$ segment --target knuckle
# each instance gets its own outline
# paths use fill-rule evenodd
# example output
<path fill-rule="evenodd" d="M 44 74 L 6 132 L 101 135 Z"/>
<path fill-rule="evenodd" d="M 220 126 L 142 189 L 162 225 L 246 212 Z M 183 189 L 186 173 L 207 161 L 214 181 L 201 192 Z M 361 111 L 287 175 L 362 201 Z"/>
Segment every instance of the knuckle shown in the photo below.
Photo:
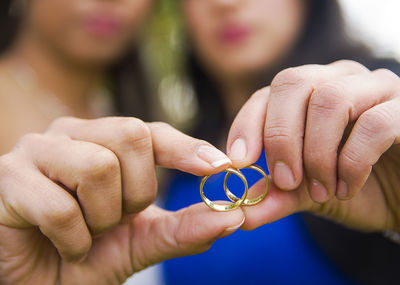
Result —
<path fill-rule="evenodd" d="M 92 155 L 89 154 L 81 167 L 82 167 L 82 171 L 83 178 L 104 179 L 108 177 L 114 177 L 118 174 L 120 170 L 120 166 L 119 161 L 115 154 L 111 151 L 105 148 L 100 150 L 96 150 Z"/>
<path fill-rule="evenodd" d="M 342 59 L 344 60 L 339 60 L 334 62 L 334 64 L 342 65 L 343 66 L 348 70 L 355 72 L 364 72 L 369 71 L 365 66 L 360 63 L 353 60 L 352 60 Z"/>
<path fill-rule="evenodd" d="M 374 72 L 371 72 L 379 77 L 379 78 L 398 83 L 400 82 L 400 79 L 395 73 L 388 69 L 382 68 L 372 71 Z"/>
<path fill-rule="evenodd" d="M 305 79 L 301 72 L 300 72 L 299 68 L 292 67 L 284 70 L 278 73 L 274 78 L 271 83 L 271 87 L 274 91 L 276 93 L 283 93 L 300 85 L 304 84 Z"/>
<path fill-rule="evenodd" d="M 17 172 L 19 167 L 16 165 L 15 164 L 17 158 L 14 156 L 12 152 L 0 156 L 0 177 L 4 177 L 4 178 L 13 176 L 16 170 Z M 0 179 L 0 181 L 2 180 L 6 180 L 4 179 Z"/>
<path fill-rule="evenodd" d="M 51 203 L 48 203 L 48 207 L 44 213 L 44 220 L 48 223 L 51 228 L 62 229 L 69 228 L 78 222 L 81 216 L 81 212 L 79 208 L 73 200 L 61 199 L 56 200 L 52 200 Z"/>
<path fill-rule="evenodd" d="M 265 87 L 263 88 L 258 90 L 253 93 L 251 97 L 253 97 L 251 98 L 261 99 L 265 98 L 269 96 L 269 93 L 270 87 Z"/>
<path fill-rule="evenodd" d="M 147 127 L 148 126 L 151 126 L 151 130 L 157 131 L 162 130 L 176 130 L 172 126 L 167 123 L 157 121 L 159 122 L 154 122 L 148 123 Z"/>
<path fill-rule="evenodd" d="M 348 148 L 343 149 L 341 154 L 340 163 L 341 167 L 345 167 L 349 172 L 353 172 L 359 168 L 364 162 L 363 159 L 363 155 L 354 148 L 350 147 L 346 147 Z"/>
<path fill-rule="evenodd" d="M 150 129 L 145 122 L 139 119 L 135 118 L 125 118 L 121 120 L 123 121 L 118 122 L 119 138 L 121 142 L 122 140 L 123 145 L 130 147 L 134 146 L 137 147 L 141 143 L 148 145 L 151 141 L 151 133 Z"/>
<path fill-rule="evenodd" d="M 23 148 L 28 147 L 39 144 L 42 144 L 44 140 L 44 135 L 36 133 L 31 133 L 25 135 L 20 138 L 16 145 L 16 148 Z"/>
<path fill-rule="evenodd" d="M 92 243 L 91 237 L 88 235 L 80 235 L 79 242 L 75 242 L 72 247 L 71 245 L 67 248 L 60 248 L 58 249 L 63 258 L 70 261 L 74 261 L 78 260 L 84 256 L 90 250 Z"/>
<path fill-rule="evenodd" d="M 79 119 L 71 117 L 65 116 L 67 117 L 61 117 L 56 119 L 49 125 L 48 130 L 48 131 L 53 132 L 61 131 L 65 129 L 68 125 L 75 121 L 79 120 Z"/>
<path fill-rule="evenodd" d="M 349 106 L 350 104 L 347 99 L 345 95 L 346 94 L 344 88 L 341 84 L 337 83 L 325 83 L 315 87 L 315 88 L 310 98 L 309 105 L 309 111 L 314 112 L 321 115 L 323 114 L 335 112 L 344 109 L 345 106 Z"/>
<path fill-rule="evenodd" d="M 358 128 L 358 132 L 360 132 L 365 138 L 377 136 L 376 135 L 381 132 L 387 132 L 391 130 L 395 125 L 394 123 L 395 119 L 394 114 L 381 105 L 379 108 L 371 109 L 363 113 L 360 117 L 357 123 Z"/>

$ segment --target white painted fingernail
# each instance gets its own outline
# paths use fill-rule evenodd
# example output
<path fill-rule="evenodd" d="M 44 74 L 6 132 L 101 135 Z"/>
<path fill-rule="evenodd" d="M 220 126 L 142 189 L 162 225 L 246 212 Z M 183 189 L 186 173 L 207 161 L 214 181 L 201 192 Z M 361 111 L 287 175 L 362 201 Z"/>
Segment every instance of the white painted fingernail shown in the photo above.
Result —
<path fill-rule="evenodd" d="M 238 225 L 226 228 L 225 231 L 230 232 L 230 231 L 234 231 L 240 228 L 244 223 L 246 218 L 244 216 L 240 224 Z"/>
<path fill-rule="evenodd" d="M 247 148 L 245 140 L 241 138 L 237 138 L 233 143 L 230 150 L 229 155 L 232 160 L 242 160 L 246 157 L 247 153 Z"/>
<path fill-rule="evenodd" d="M 197 153 L 197 155 L 203 160 L 210 164 L 213 168 L 218 168 L 224 165 L 228 166 L 228 165 L 232 164 L 231 160 L 221 151 L 211 146 L 207 145 L 202 145 L 198 148 Z"/>
<path fill-rule="evenodd" d="M 226 159 L 222 159 L 217 161 L 212 162 L 211 165 L 212 167 L 217 168 L 223 165 L 228 165 L 232 164 L 231 160 L 228 158 L 224 158 Z"/>

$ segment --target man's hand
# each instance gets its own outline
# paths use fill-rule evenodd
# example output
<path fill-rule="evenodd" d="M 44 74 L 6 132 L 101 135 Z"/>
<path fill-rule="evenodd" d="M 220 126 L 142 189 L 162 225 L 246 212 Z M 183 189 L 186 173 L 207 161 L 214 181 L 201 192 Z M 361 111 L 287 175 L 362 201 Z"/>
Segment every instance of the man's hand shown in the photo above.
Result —
<path fill-rule="evenodd" d="M 308 65 L 287 69 L 279 73 L 273 80 L 271 86 L 256 92 L 243 107 L 237 116 L 231 128 L 227 144 L 229 156 L 235 167 L 242 167 L 255 162 L 264 147 L 274 183 L 268 197 L 258 205 L 251 207 L 245 207 L 246 221 L 243 228 L 251 229 L 284 217 L 292 213 L 306 210 L 321 214 L 352 227 L 364 230 L 377 230 L 400 229 L 400 130 L 400 79 L 392 72 L 382 69 L 371 72 L 360 64 L 350 61 L 339 61 L 328 65 Z M 264 187 L 261 181 L 253 190 Z"/>

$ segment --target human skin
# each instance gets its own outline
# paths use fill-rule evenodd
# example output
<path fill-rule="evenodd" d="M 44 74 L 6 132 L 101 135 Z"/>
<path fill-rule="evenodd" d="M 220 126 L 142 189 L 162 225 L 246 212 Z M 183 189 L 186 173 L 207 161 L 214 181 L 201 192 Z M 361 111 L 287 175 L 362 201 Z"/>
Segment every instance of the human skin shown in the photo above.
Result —
<path fill-rule="evenodd" d="M 231 122 L 250 94 L 262 86 L 265 80 L 265 72 L 274 68 L 291 52 L 303 30 L 306 14 L 306 1 L 296 0 L 209 0 L 204 1 L 190 0 L 181 1 L 181 6 L 187 32 L 191 47 L 204 68 L 213 78 L 216 82 L 224 100 L 224 108 Z"/>
<path fill-rule="evenodd" d="M 99 100 L 99 89 L 103 90 L 104 73 L 109 65 L 113 63 L 138 41 L 143 30 L 143 26 L 150 15 L 153 4 L 152 0 L 123 1 L 81 0 L 35 0 L 33 1 L 20 1 L 27 4 L 19 13 L 20 24 L 15 40 L 1 56 L 0 61 L 0 131 L 2 137 L 0 144 L 0 154 L 8 152 L 20 137 L 29 132 L 44 132 L 55 118 L 66 115 L 84 118 L 93 118 L 110 115 L 103 110 L 96 112 L 93 108 L 93 101 Z"/>
<path fill-rule="evenodd" d="M 270 86 L 256 93 L 248 100 L 248 96 L 254 84 L 253 78 L 259 78 L 289 53 L 301 33 L 306 17 L 306 1 L 289 0 L 285 1 L 261 0 L 213 0 L 203 1 L 189 0 L 181 2 L 192 45 L 204 67 L 218 82 L 229 115 L 238 113 L 229 133 L 227 143 L 227 152 L 235 167 L 243 167 L 256 162 L 264 146 L 273 182 L 269 196 L 264 201 L 253 207 L 245 207 L 246 219 L 243 229 L 252 229 L 299 211 L 308 211 L 327 216 L 354 228 L 379 231 L 400 228 L 399 193 L 400 182 L 398 175 L 400 169 L 399 138 L 399 78 L 388 70 L 371 71 L 356 62 L 340 61 L 325 66 L 309 65 L 283 70 L 275 76 Z M 262 181 L 252 190 L 261 192 L 264 186 Z M 227 40 L 223 35 L 230 27 L 234 28 Z"/>
<path fill-rule="evenodd" d="M 237 79 L 264 71 L 266 66 L 272 66 L 280 61 L 288 52 L 296 41 L 302 29 L 305 16 L 305 8 L 304 1 L 294 0 L 284 0 L 280 1 L 272 0 L 207 0 L 203 1 L 193 0 L 184 0 L 181 5 L 186 27 L 192 46 L 202 63 L 211 74 L 220 80 Z"/>
<path fill-rule="evenodd" d="M 174 168 L 198 175 L 214 174 L 231 165 L 225 155 L 206 142 L 189 137 L 163 123 L 146 123 L 134 118 L 105 118 L 94 120 L 86 120 L 71 118 L 62 118 L 54 122 L 45 134 L 30 134 L 23 137 L 13 151 L 0 157 L 0 284 L 120 284 L 129 276 L 153 264 L 169 258 L 199 253 L 208 249 L 215 240 L 233 233 L 244 222 L 244 215 L 240 209 L 227 213 L 214 212 L 203 204 L 197 204 L 176 212 L 169 212 L 152 205 L 157 189 L 155 166 Z"/>
<path fill-rule="evenodd" d="M 123 1 L 102 1 L 96 0 L 84 1 L 74 0 L 70 1 L 62 0 L 36 0 L 30 1 L 22 15 L 22 22 L 17 41 L 39 45 L 45 49 L 44 53 L 52 53 L 61 60 L 67 60 L 71 64 L 78 65 L 82 67 L 101 67 L 112 62 L 137 40 L 153 5 L 153 0 Z"/>
<path fill-rule="evenodd" d="M 243 228 L 252 229 L 299 211 L 310 211 L 330 218 L 353 228 L 369 231 L 400 230 L 400 224 L 400 147 L 400 80 L 398 76 L 386 69 L 371 71 L 357 62 L 344 60 L 327 65 L 307 65 L 286 69 L 276 75 L 270 86 L 255 93 L 239 112 L 230 130 L 227 145 L 227 152 L 235 167 L 242 167 L 255 162 L 265 147 L 267 160 L 271 172 L 273 183 L 269 197 L 254 207 L 245 207 L 246 221 Z M 259 191 L 264 185 L 260 183 L 252 190 Z"/>

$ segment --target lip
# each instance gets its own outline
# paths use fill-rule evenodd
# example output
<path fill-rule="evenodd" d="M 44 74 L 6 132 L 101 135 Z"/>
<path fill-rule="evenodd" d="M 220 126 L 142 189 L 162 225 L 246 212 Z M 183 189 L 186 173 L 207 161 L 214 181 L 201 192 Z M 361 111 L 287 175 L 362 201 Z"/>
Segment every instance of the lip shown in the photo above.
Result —
<path fill-rule="evenodd" d="M 237 44 L 241 43 L 247 39 L 249 37 L 250 33 L 250 29 L 247 27 L 243 25 L 233 24 L 228 24 L 230 25 L 225 25 L 220 31 L 219 35 L 219 39 L 222 43 L 227 44 Z"/>
<path fill-rule="evenodd" d="M 112 37 L 116 35 L 120 32 L 122 27 L 122 23 L 115 17 L 108 15 L 94 15 L 87 17 L 85 21 L 85 25 L 88 31 L 96 36 L 103 37 Z"/>

